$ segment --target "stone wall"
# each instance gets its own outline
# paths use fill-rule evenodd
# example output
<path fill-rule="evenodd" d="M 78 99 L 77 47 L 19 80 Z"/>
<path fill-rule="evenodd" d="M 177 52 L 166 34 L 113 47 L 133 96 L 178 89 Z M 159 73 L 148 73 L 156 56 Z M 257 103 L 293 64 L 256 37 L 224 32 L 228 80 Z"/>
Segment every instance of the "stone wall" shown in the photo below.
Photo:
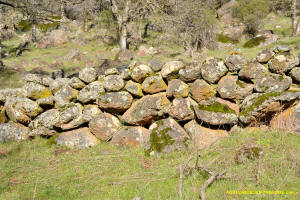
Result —
<path fill-rule="evenodd" d="M 200 149 L 208 147 L 219 139 L 227 136 L 234 131 L 238 131 L 242 127 L 265 124 L 273 128 L 283 129 L 300 133 L 300 106 L 298 102 L 300 98 L 300 76 L 299 57 L 292 54 L 288 47 L 278 46 L 271 50 L 263 50 L 253 61 L 247 61 L 245 57 L 239 53 L 234 53 L 228 56 L 225 61 L 215 58 L 207 58 L 203 63 L 188 65 L 180 61 L 174 61 L 163 64 L 157 60 L 152 60 L 147 64 L 138 64 L 133 61 L 130 65 L 107 69 L 103 75 L 100 68 L 85 68 L 79 72 L 78 77 L 53 79 L 49 77 L 35 74 L 28 74 L 24 76 L 24 88 L 0 90 L 0 143 L 9 140 L 24 140 L 37 136 L 44 136 L 59 145 L 74 146 L 81 148 L 95 145 L 101 141 L 106 142 L 119 146 L 143 146 L 148 155 L 158 152 L 168 152 L 185 148 L 191 145 L 195 145 Z"/>

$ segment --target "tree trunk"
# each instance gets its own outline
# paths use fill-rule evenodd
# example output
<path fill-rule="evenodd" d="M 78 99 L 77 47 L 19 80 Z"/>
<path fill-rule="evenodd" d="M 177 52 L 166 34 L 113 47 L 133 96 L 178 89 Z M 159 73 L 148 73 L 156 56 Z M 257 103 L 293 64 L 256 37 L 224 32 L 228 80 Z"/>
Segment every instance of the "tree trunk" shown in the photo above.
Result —
<path fill-rule="evenodd" d="M 32 41 L 33 43 L 37 42 L 36 31 L 37 33 L 37 27 L 36 22 L 33 22 L 32 27 Z"/>
<path fill-rule="evenodd" d="M 83 18 L 84 22 L 83 20 L 84 25 L 82 26 L 84 26 L 83 29 L 84 27 L 84 32 L 87 32 L 88 30 L 88 24 L 87 15 L 87 11 L 88 10 L 84 9 L 84 14 Z"/>
<path fill-rule="evenodd" d="M 126 25 L 122 25 L 120 29 L 121 29 L 120 32 L 120 46 L 121 50 L 123 50 L 127 49 L 127 29 Z"/>
<path fill-rule="evenodd" d="M 60 6 L 61 20 L 62 22 L 63 20 L 63 22 L 67 20 L 67 18 L 65 12 L 65 1 L 63 0 L 61 0 Z"/>
<path fill-rule="evenodd" d="M 293 36 L 295 36 L 297 32 L 297 23 L 298 25 L 297 18 L 297 0 L 293 0 L 292 5 L 292 10 L 293 14 L 292 17 L 292 21 L 293 25 L 292 23 L 293 29 Z"/>

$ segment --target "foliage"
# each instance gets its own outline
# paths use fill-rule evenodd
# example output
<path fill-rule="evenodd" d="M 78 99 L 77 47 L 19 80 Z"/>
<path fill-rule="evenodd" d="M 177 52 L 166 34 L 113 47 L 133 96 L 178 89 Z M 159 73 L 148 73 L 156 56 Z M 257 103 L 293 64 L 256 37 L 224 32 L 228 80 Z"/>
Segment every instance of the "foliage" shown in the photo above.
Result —
<path fill-rule="evenodd" d="M 269 5 L 267 1 L 268 0 L 250 0 L 252 1 L 244 0 L 239 0 L 233 9 L 233 16 L 234 16 L 240 19 L 246 26 L 247 30 L 246 30 L 249 34 L 254 35 L 258 30 L 261 25 L 262 20 L 266 17 L 269 12 Z"/>
<path fill-rule="evenodd" d="M 284 15 L 285 16 L 289 16 L 289 18 L 292 14 L 292 0 L 270 0 L 269 2 L 271 11 L 275 12 L 275 13 Z"/>
<path fill-rule="evenodd" d="M 264 42 L 265 42 L 266 38 L 263 36 L 258 36 L 260 37 L 255 37 L 246 42 L 243 46 L 245 48 L 252 48 L 257 46 Z"/>
<path fill-rule="evenodd" d="M 227 43 L 236 44 L 240 41 L 236 40 L 235 40 L 225 35 L 221 34 L 217 34 L 217 38 L 218 42 Z"/>

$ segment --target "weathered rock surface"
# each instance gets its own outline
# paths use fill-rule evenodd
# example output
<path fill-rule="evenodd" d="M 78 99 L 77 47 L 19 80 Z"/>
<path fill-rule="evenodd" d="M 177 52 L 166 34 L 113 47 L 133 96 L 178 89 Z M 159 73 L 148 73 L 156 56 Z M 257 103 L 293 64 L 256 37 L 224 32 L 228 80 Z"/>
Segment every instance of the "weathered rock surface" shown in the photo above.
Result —
<path fill-rule="evenodd" d="M 0 143 L 2 143 L 8 141 L 20 141 L 29 139 L 28 132 L 29 134 L 29 129 L 23 125 L 21 124 L 10 122 L 8 123 L 4 123 L 0 124 Z"/>
<path fill-rule="evenodd" d="M 268 64 L 270 71 L 279 74 L 283 74 L 289 71 L 299 64 L 299 60 L 298 56 L 295 55 L 290 53 L 288 53 L 276 55 L 275 54 L 274 58 L 269 61 Z"/>
<path fill-rule="evenodd" d="M 24 89 L 18 88 L 16 89 L 4 89 L 0 90 L 0 103 L 5 103 L 7 98 L 12 97 L 12 98 L 15 97 L 26 97 L 26 91 Z"/>
<path fill-rule="evenodd" d="M 201 126 L 194 120 L 192 120 L 184 126 L 185 129 L 190 136 L 195 146 L 199 149 L 204 149 L 209 147 L 214 144 L 221 139 L 228 136 L 228 135 L 227 131 L 223 130 L 215 130 L 207 128 Z"/>
<path fill-rule="evenodd" d="M 31 99 L 38 100 L 38 99 L 47 98 L 53 95 L 49 88 L 37 83 L 31 82 L 27 82 L 23 87 L 23 88 L 26 92 L 26 96 Z"/>
<path fill-rule="evenodd" d="M 149 65 L 154 72 L 157 72 L 161 70 L 164 64 L 164 63 L 157 59 L 154 58 L 149 61 Z"/>
<path fill-rule="evenodd" d="M 221 79 L 218 83 L 218 85 L 217 90 L 220 96 L 225 99 L 242 100 L 246 97 L 252 94 L 254 86 L 253 84 L 249 84 L 243 81 L 239 80 L 237 76 L 235 76 L 229 75 L 231 76 L 226 76 L 222 78 Z"/>
<path fill-rule="evenodd" d="M 225 59 L 225 64 L 230 72 L 235 72 L 240 70 L 243 66 L 247 64 L 247 61 L 244 55 L 238 54 L 234 54 L 229 56 Z"/>
<path fill-rule="evenodd" d="M 186 66 L 184 69 L 179 70 L 179 78 L 183 81 L 184 81 L 188 82 L 193 81 L 200 78 L 201 76 L 201 66 L 199 64 L 193 65 L 194 64 Z"/>
<path fill-rule="evenodd" d="M 153 94 L 161 92 L 166 91 L 167 87 L 167 85 L 160 75 L 154 75 L 156 76 L 151 76 L 146 78 L 143 82 L 142 84 L 142 88 L 145 93 Z"/>
<path fill-rule="evenodd" d="M 74 77 L 70 79 L 69 84 L 72 88 L 77 89 L 81 89 L 85 87 L 86 86 L 84 82 L 82 81 L 77 77 Z"/>
<path fill-rule="evenodd" d="M 168 119 L 163 119 L 158 121 L 154 123 L 149 127 L 150 135 L 147 145 L 145 150 L 147 155 L 151 155 L 157 153 L 165 153 L 174 151 L 179 150 L 184 150 L 187 146 L 188 145 L 187 141 L 189 138 L 189 136 L 185 131 L 175 120 L 171 118 L 166 118 Z"/>
<path fill-rule="evenodd" d="M 134 82 L 130 80 L 130 81 L 127 82 L 125 86 L 125 89 L 134 96 L 136 97 L 140 97 L 144 96 L 142 89 L 142 85 L 138 83 Z"/>
<path fill-rule="evenodd" d="M 90 131 L 99 139 L 103 141 L 107 141 L 111 139 L 114 134 L 120 129 L 121 125 L 120 120 L 116 117 L 108 113 L 104 113 L 99 115 L 98 116 L 90 121 L 89 126 Z"/>
<path fill-rule="evenodd" d="M 134 125 L 148 125 L 152 123 L 156 120 L 163 117 L 164 114 L 166 113 L 170 103 L 166 96 L 166 93 L 159 93 L 157 94 L 144 96 L 144 97 L 138 100 L 123 114 L 122 118 L 126 123 Z"/>
<path fill-rule="evenodd" d="M 183 97 L 187 97 L 189 93 L 189 85 L 188 85 L 179 79 L 174 79 L 169 82 L 169 83 L 166 94 L 168 98 L 174 98 L 172 97 L 178 98 Z"/>
<path fill-rule="evenodd" d="M 255 83 L 255 88 L 254 86 L 255 91 L 260 92 L 268 93 L 277 92 L 282 92 L 286 90 L 290 87 L 292 83 L 292 79 L 289 77 L 284 75 L 274 74 L 273 74 L 269 73 L 271 74 L 267 74 L 262 78 L 258 79 Z"/>
<path fill-rule="evenodd" d="M 169 113 L 170 116 L 177 120 L 184 121 L 194 119 L 194 109 L 192 103 L 188 99 L 180 98 L 176 98 L 173 100 L 168 113 Z"/>
<path fill-rule="evenodd" d="M 256 60 L 260 63 L 264 63 L 262 64 L 268 63 L 268 61 L 272 59 L 272 58 L 275 54 L 272 50 L 266 49 L 267 50 L 263 50 L 260 52 L 259 53 L 256 58 Z"/>
<path fill-rule="evenodd" d="M 123 146 L 136 147 L 138 146 L 143 147 L 145 146 L 150 134 L 149 130 L 143 127 L 139 126 L 123 126 L 115 133 L 111 141 L 111 144 L 117 146 Z"/>
<path fill-rule="evenodd" d="M 57 145 L 60 145 L 70 147 L 85 148 L 94 146 L 98 144 L 99 142 L 99 140 L 92 134 L 88 128 L 79 128 L 81 129 L 71 130 L 73 131 L 64 132 L 54 139 Z"/>
<path fill-rule="evenodd" d="M 267 72 L 268 74 L 268 68 L 263 65 L 257 62 L 252 62 L 247 64 L 240 70 L 239 75 L 239 77 L 246 80 L 258 79 L 264 77 Z"/>
<path fill-rule="evenodd" d="M 300 83 L 300 67 L 295 67 L 297 68 L 292 69 L 289 74 L 291 76 L 295 83 Z"/>
<path fill-rule="evenodd" d="M 225 66 L 224 62 L 219 59 L 213 58 L 209 58 L 207 59 L 206 59 L 202 67 L 201 68 L 201 74 L 203 79 L 210 83 L 215 83 L 220 80 L 220 78 L 224 76 L 228 71 L 227 67 Z"/>
<path fill-rule="evenodd" d="M 198 119 L 207 124 L 214 125 L 221 125 L 230 124 L 232 125 L 237 123 L 238 121 L 238 117 L 235 111 L 228 106 L 227 104 L 218 102 L 219 101 L 213 100 L 209 100 L 211 101 L 205 101 L 199 102 L 199 106 L 194 108 Z"/>
<path fill-rule="evenodd" d="M 125 85 L 124 81 L 121 76 L 117 75 L 109 75 L 104 78 L 103 84 L 104 88 L 108 91 L 118 91 L 122 89 Z"/>
<path fill-rule="evenodd" d="M 80 79 L 86 83 L 90 83 L 96 81 L 98 74 L 96 69 L 92 68 L 86 68 L 82 69 L 79 73 L 79 79 Z"/>
<path fill-rule="evenodd" d="M 67 78 L 58 78 L 54 80 L 50 82 L 50 83 L 49 87 L 52 93 L 55 94 L 63 87 L 67 85 L 68 85 L 68 84 L 70 80 Z"/>
<path fill-rule="evenodd" d="M 60 128 L 63 130 L 67 130 L 76 128 L 80 126 L 86 122 L 84 119 L 83 114 L 83 107 L 81 104 L 77 103 L 69 103 L 59 108 L 59 122 L 55 124 L 55 126 Z"/>
<path fill-rule="evenodd" d="M 139 83 L 142 83 L 142 81 L 153 73 L 152 69 L 149 66 L 145 65 L 138 65 L 133 68 L 131 76 L 133 80 Z"/>
<path fill-rule="evenodd" d="M 2 123 L 6 123 L 8 120 L 5 113 L 5 109 L 4 106 L 0 105 L 0 125 Z"/>
<path fill-rule="evenodd" d="M 68 85 L 66 85 L 61 88 L 60 88 L 58 92 L 56 92 L 54 96 L 55 102 L 57 107 L 61 107 L 72 102 L 72 101 L 77 99 L 78 95 L 79 92 Z"/>
<path fill-rule="evenodd" d="M 99 96 L 100 95 L 104 93 L 105 93 L 104 87 L 102 85 L 99 81 L 95 81 L 86 86 L 81 90 L 80 91 L 78 95 L 78 100 L 85 104 L 87 103 L 91 103 L 96 101 Z"/>
<path fill-rule="evenodd" d="M 99 96 L 97 103 L 99 106 L 101 108 L 107 111 L 114 113 L 120 113 L 126 111 L 131 105 L 133 101 L 133 97 L 129 93 L 124 91 L 125 92 L 111 92 L 105 93 Z"/>
<path fill-rule="evenodd" d="M 27 125 L 31 122 L 31 118 L 32 119 L 39 115 L 43 110 L 36 102 L 26 98 L 14 97 L 9 97 L 6 102 L 5 105 L 5 109 L 8 116 L 13 122 L 20 123 L 26 125 Z"/>
<path fill-rule="evenodd" d="M 54 96 L 49 96 L 51 97 L 43 98 L 39 99 L 36 101 L 39 106 L 44 109 L 48 109 L 54 107 L 55 103 L 55 101 Z"/>
<path fill-rule="evenodd" d="M 91 120 L 101 114 L 102 114 L 102 111 L 99 109 L 98 105 L 88 104 L 90 105 L 86 105 L 84 106 L 83 115 L 84 120 L 87 122 L 91 121 Z"/>
<path fill-rule="evenodd" d="M 178 78 L 178 73 L 180 69 L 184 68 L 184 63 L 180 61 L 172 61 L 165 63 L 165 64 L 162 68 L 161 73 L 162 77 L 167 79 L 169 80 L 173 79 Z"/>
<path fill-rule="evenodd" d="M 190 92 L 192 96 L 192 97 L 195 101 L 199 102 L 203 100 L 206 100 L 210 98 L 215 96 L 216 94 L 216 92 L 214 88 L 205 81 L 201 79 L 201 80 L 198 79 L 192 83 L 190 87 Z"/>

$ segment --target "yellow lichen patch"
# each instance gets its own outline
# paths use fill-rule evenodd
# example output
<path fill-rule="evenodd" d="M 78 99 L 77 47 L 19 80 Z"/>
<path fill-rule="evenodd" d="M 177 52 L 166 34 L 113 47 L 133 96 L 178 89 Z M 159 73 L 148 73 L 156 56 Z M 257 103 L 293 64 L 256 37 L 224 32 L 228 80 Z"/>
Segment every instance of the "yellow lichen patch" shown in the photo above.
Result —
<path fill-rule="evenodd" d="M 5 108 L 2 106 L 0 106 L 0 123 L 6 123 L 7 121 L 7 119 L 5 113 Z"/>
<path fill-rule="evenodd" d="M 38 91 L 32 92 L 30 96 L 31 98 L 36 100 L 38 99 L 47 98 L 51 96 L 52 96 L 52 95 L 51 91 L 47 88 L 43 89 L 42 91 Z"/>

